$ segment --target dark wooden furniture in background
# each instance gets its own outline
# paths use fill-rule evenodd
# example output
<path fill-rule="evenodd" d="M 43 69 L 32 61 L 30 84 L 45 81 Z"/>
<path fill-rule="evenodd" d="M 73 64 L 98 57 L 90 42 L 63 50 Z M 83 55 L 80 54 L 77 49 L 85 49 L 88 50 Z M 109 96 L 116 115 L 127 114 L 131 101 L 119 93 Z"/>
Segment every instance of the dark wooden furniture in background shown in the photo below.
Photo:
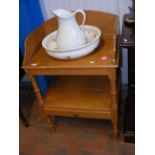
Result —
<path fill-rule="evenodd" d="M 24 115 L 21 104 L 20 97 L 19 95 L 19 114 L 20 118 L 22 121 L 25 127 L 28 127 L 29 125 L 29 123 Z M 19 49 L 19 86 L 21 84 L 21 80 L 22 78 L 25 74 L 25 73 L 24 69 L 21 68 L 22 64 L 23 58 Z"/>
<path fill-rule="evenodd" d="M 127 25 L 123 22 L 122 32 L 121 36 L 120 45 L 122 48 L 126 48 L 127 49 L 128 57 L 128 95 L 126 99 L 125 107 L 124 112 L 124 130 L 123 128 L 124 140 L 126 142 L 135 142 L 135 29 L 134 25 Z M 128 15 L 125 15 L 124 18 L 125 19 Z"/>

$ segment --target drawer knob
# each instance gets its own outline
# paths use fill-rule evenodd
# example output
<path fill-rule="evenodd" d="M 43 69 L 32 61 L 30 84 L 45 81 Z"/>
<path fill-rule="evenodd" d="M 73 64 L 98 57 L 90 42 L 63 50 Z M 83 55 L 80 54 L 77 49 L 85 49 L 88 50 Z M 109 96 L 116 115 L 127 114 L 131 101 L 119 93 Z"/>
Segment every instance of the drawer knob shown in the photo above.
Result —
<path fill-rule="evenodd" d="M 74 117 L 78 117 L 78 114 L 75 114 Z"/>

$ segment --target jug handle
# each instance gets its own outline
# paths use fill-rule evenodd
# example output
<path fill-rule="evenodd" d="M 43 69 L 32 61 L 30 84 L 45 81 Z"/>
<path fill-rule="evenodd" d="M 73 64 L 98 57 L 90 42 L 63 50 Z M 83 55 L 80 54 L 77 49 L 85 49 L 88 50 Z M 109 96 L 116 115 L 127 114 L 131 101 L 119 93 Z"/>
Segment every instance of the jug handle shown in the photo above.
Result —
<path fill-rule="evenodd" d="M 81 13 L 83 15 L 83 19 L 81 27 L 81 28 L 84 32 L 84 25 L 86 21 L 86 15 L 84 11 L 80 9 L 79 9 L 75 11 L 74 14 L 74 15 L 78 13 Z"/>

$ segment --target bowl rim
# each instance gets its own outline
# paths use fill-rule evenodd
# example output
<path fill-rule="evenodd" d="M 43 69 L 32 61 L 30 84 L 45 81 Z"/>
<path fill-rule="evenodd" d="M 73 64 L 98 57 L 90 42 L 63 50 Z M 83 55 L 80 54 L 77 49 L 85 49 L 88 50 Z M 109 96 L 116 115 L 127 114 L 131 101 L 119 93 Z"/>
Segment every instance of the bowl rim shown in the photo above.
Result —
<path fill-rule="evenodd" d="M 56 50 L 55 51 L 48 48 L 45 44 L 45 43 L 50 36 L 57 32 L 58 31 L 54 31 L 45 36 L 42 42 L 42 46 L 46 49 L 44 50 L 48 50 L 48 52 L 56 53 L 60 52 L 59 53 L 73 52 L 73 51 L 81 49 L 91 45 L 96 42 L 96 41 L 100 39 L 101 35 L 101 31 L 98 27 L 91 25 L 84 25 L 85 28 L 90 27 L 96 30 L 97 32 L 98 30 L 98 34 L 95 39 L 77 48 L 67 49 L 66 49 L 62 50 L 64 49 Z"/>

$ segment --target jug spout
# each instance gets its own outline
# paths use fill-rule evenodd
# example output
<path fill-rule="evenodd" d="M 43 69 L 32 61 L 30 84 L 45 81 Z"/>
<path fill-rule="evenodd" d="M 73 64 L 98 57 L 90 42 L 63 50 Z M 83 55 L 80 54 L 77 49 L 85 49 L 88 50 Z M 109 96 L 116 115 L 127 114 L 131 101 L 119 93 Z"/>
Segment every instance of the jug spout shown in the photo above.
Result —
<path fill-rule="evenodd" d="M 65 18 L 70 18 L 73 14 L 69 11 L 62 9 L 57 9 L 53 11 L 53 14 L 58 17 L 60 18 L 67 19 Z"/>

